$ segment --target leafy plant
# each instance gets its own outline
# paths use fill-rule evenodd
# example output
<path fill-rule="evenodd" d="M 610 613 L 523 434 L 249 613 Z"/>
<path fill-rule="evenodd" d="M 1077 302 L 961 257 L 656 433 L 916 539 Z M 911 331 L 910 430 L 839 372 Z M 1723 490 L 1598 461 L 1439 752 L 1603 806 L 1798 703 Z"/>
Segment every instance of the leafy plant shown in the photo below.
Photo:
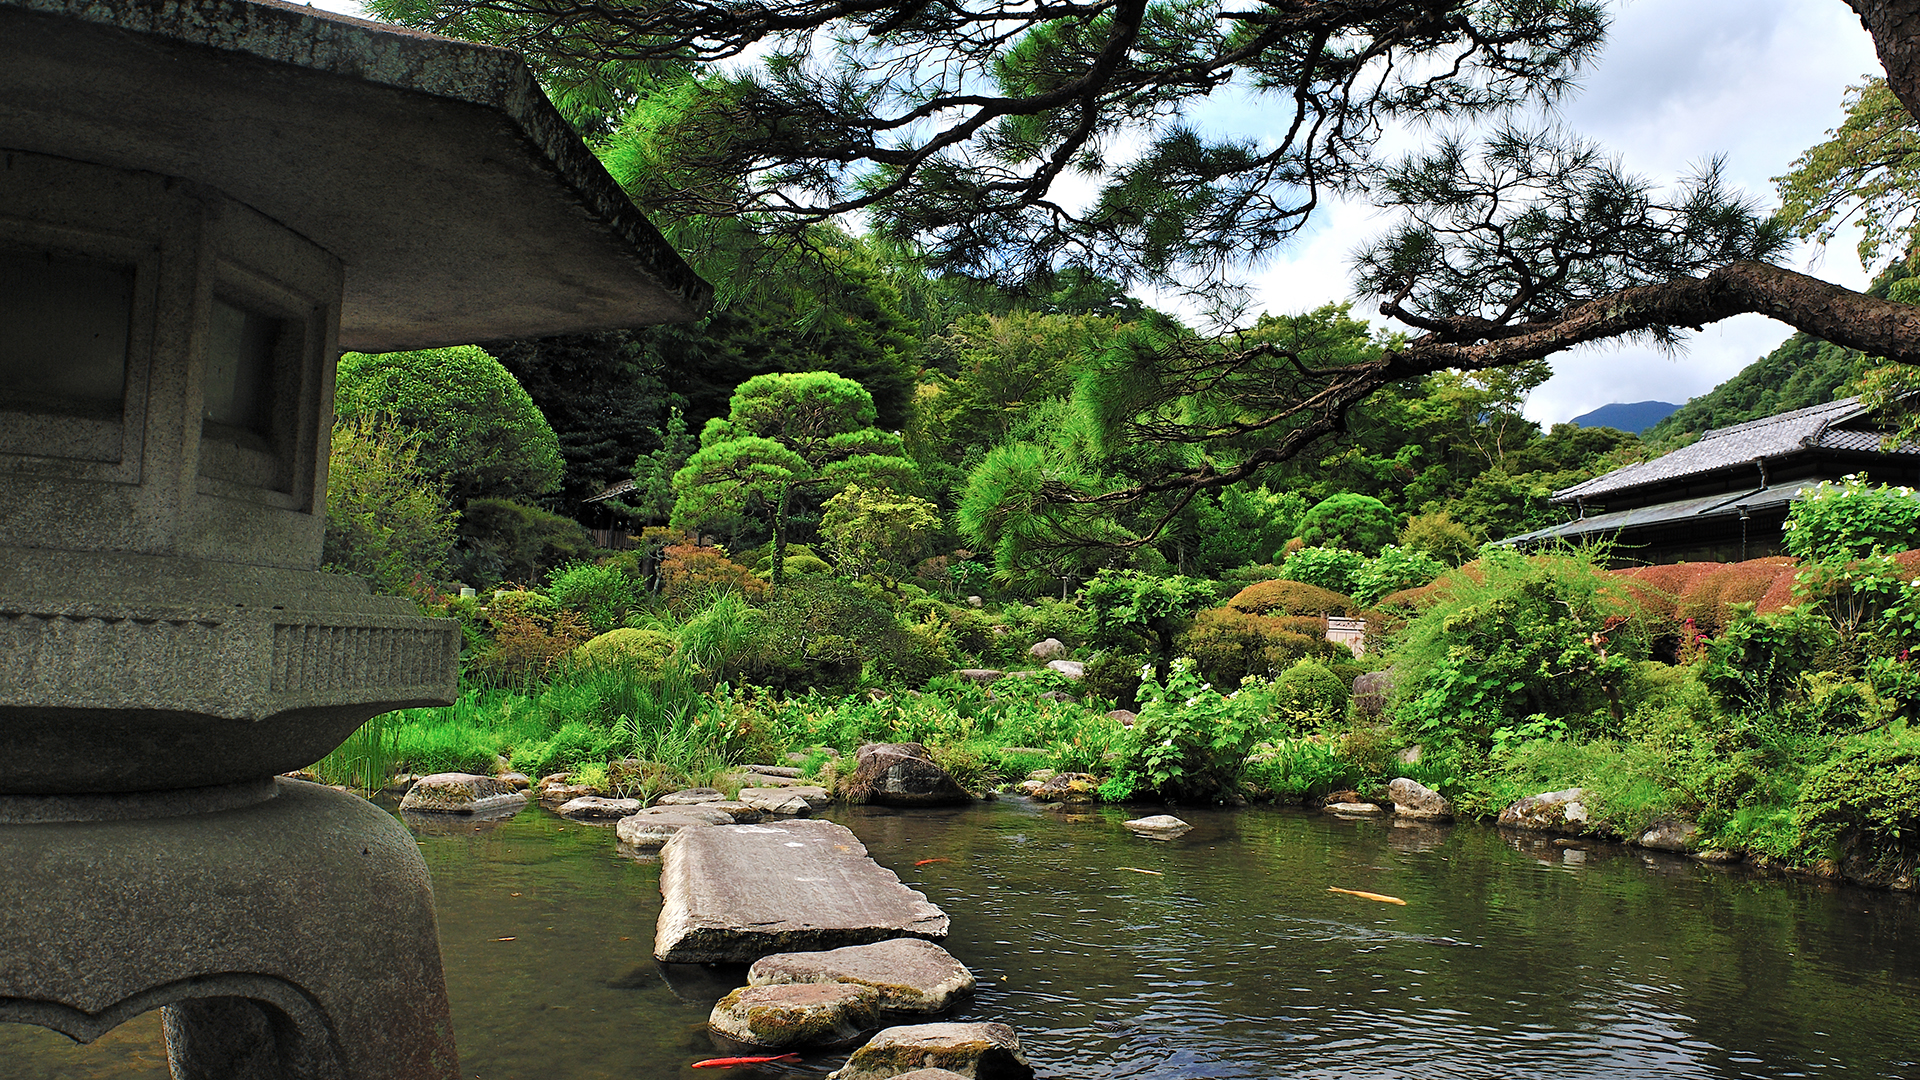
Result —
<path fill-rule="evenodd" d="M 1787 553 L 1803 559 L 1860 558 L 1879 548 L 1902 551 L 1920 545 L 1920 497 L 1909 487 L 1869 486 L 1863 473 L 1846 476 L 1838 483 L 1823 481 L 1791 504 L 1784 526 Z"/>
<path fill-rule="evenodd" d="M 1184 658 L 1172 662 L 1169 680 L 1164 685 L 1143 669 L 1139 713 L 1121 742 L 1114 775 L 1100 787 L 1101 797 L 1115 802 L 1144 793 L 1172 799 L 1207 800 L 1237 795 L 1248 758 L 1264 731 L 1269 699 L 1262 694 L 1242 692 L 1228 698 L 1200 680 L 1191 661 Z"/>
<path fill-rule="evenodd" d="M 1289 580 L 1305 583 L 1331 592 L 1349 596 L 1354 594 L 1358 580 L 1367 565 L 1367 558 L 1354 550 L 1331 547 L 1306 547 L 1287 555 L 1281 565 L 1283 577 Z"/>

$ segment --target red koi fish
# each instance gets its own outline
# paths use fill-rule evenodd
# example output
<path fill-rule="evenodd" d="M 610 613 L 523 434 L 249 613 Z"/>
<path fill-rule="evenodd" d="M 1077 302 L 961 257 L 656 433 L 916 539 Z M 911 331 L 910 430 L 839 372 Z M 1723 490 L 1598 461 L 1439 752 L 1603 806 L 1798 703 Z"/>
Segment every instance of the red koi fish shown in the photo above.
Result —
<path fill-rule="evenodd" d="M 729 1068 L 775 1062 L 798 1062 L 804 1060 L 796 1052 L 770 1056 L 749 1056 L 708 1059 L 692 1063 L 691 1068 Z"/>
<path fill-rule="evenodd" d="M 930 864 L 951 862 L 946 858 L 930 858 L 917 861 L 913 864 L 916 867 L 924 866 Z"/>

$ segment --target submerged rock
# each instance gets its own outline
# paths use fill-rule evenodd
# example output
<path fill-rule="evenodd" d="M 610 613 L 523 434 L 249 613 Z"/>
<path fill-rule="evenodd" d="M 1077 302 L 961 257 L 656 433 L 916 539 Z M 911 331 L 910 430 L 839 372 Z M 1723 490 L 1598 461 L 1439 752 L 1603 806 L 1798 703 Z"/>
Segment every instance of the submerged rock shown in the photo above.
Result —
<path fill-rule="evenodd" d="M 1442 795 L 1408 778 L 1400 777 L 1391 781 L 1388 790 L 1396 814 L 1415 820 L 1446 820 L 1453 816 L 1450 802 Z"/>
<path fill-rule="evenodd" d="M 845 983 L 868 988 L 877 994 L 878 1008 L 885 1013 L 939 1013 L 947 1010 L 975 988 L 976 980 L 968 968 L 938 944 L 918 938 L 897 938 L 891 940 L 824 951 L 785 953 L 767 956 L 755 961 L 748 973 L 750 985 L 765 986 L 800 983 Z"/>
<path fill-rule="evenodd" d="M 1126 828 L 1137 834 L 1157 839 L 1173 839 L 1193 829 L 1190 824 L 1176 817 L 1165 814 L 1130 820 L 1123 823 Z"/>
<path fill-rule="evenodd" d="M 871 988 L 845 983 L 756 985 L 734 989 L 713 1006 L 708 1022 L 714 1033 L 743 1046 L 769 1048 L 846 1046 L 877 1026 L 877 995 Z"/>
<path fill-rule="evenodd" d="M 968 803 L 974 800 L 931 756 L 923 744 L 909 743 L 865 744 L 856 751 L 854 772 L 848 783 L 848 794 L 856 800 L 891 806 L 936 806 Z"/>
<path fill-rule="evenodd" d="M 1635 839 L 1636 845 L 1654 850 L 1683 853 L 1690 852 L 1695 846 L 1699 831 L 1697 824 L 1681 818 L 1664 818 L 1654 822 Z"/>
<path fill-rule="evenodd" d="M 1590 830 L 1590 816 L 1584 801 L 1586 796 L 1583 789 L 1577 787 L 1523 798 L 1501 811 L 1497 823 L 1501 827 L 1581 836 Z"/>
<path fill-rule="evenodd" d="M 400 804 L 399 810 L 423 813 L 471 814 L 517 807 L 528 801 L 525 795 L 513 790 L 510 786 L 495 778 L 463 773 L 440 773 L 423 777 L 412 786 Z"/>
<path fill-rule="evenodd" d="M 830 1075 L 830 1080 L 891 1080 L 914 1070 L 945 1070 L 973 1080 L 1031 1080 L 1035 1073 L 1021 1051 L 1018 1036 L 1010 1026 L 996 1023 L 935 1023 L 887 1028 L 853 1053 L 844 1067 Z"/>
<path fill-rule="evenodd" d="M 1332 802 L 1323 804 L 1322 808 L 1324 812 L 1342 816 L 1361 816 L 1378 815 L 1384 812 L 1381 806 L 1371 802 Z"/>
<path fill-rule="evenodd" d="M 1073 772 L 1061 772 L 1053 775 L 1040 785 L 1030 791 L 1031 797 L 1042 802 L 1087 803 L 1096 801 L 1100 779 L 1092 774 Z"/>

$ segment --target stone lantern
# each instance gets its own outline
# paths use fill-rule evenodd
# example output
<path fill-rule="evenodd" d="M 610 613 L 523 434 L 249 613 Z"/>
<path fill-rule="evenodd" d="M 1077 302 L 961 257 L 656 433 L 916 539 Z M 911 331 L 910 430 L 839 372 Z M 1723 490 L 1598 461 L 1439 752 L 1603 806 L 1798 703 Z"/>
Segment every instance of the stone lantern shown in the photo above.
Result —
<path fill-rule="evenodd" d="M 456 1069 L 428 881 L 416 846 L 392 817 L 349 795 L 276 777 L 320 759 L 375 713 L 454 698 L 458 629 L 320 568 L 334 363 L 341 349 L 381 351 L 691 319 L 710 294 L 610 180 L 511 53 L 288 5 L 237 0 L 0 0 L 0 866 L 0 1020 L 44 1024 L 85 1042 L 137 1013 L 161 1007 L 176 1077 L 455 1077 Z"/>

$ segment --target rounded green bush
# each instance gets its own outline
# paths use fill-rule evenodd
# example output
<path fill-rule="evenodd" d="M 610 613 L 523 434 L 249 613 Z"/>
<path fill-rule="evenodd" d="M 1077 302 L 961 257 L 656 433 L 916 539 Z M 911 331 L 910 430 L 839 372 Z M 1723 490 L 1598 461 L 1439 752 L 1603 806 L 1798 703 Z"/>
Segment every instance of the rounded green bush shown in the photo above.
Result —
<path fill-rule="evenodd" d="M 658 678 L 678 644 L 672 635 L 656 630 L 622 627 L 600 634 L 578 647 L 573 654 L 575 661 L 584 667 L 629 667 L 638 676 L 648 681 Z"/>
<path fill-rule="evenodd" d="M 1350 695 L 1349 686 L 1327 666 L 1313 659 L 1302 659 L 1281 672 L 1275 681 L 1275 707 L 1282 715 L 1302 725 L 1318 725 L 1344 718 Z"/>

